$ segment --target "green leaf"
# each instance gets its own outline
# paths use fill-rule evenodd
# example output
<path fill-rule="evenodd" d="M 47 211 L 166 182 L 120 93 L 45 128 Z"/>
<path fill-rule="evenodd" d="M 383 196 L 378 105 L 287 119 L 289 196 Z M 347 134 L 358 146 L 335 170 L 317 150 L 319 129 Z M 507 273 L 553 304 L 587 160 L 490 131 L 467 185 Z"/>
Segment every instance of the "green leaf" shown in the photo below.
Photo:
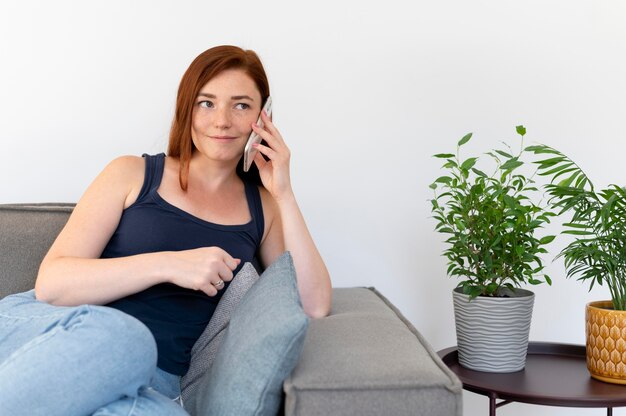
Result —
<path fill-rule="evenodd" d="M 487 269 L 491 269 L 493 263 L 491 257 L 488 255 L 483 258 L 483 260 L 484 264 Z"/>
<path fill-rule="evenodd" d="M 540 174 L 542 176 L 546 176 L 551 175 L 564 170 L 570 171 L 576 169 L 576 167 L 572 168 L 573 164 L 574 163 L 566 163 L 562 164 L 557 166 L 557 167 L 547 171 L 543 170 L 546 169 L 554 165 L 546 166 L 548 165 L 544 166 L 543 165 L 539 168 L 543 171 Z"/>
<path fill-rule="evenodd" d="M 546 236 L 542 238 L 539 240 L 540 244 L 547 244 L 553 241 L 556 237 L 557 236 L 552 235 L 550 236 Z"/>
<path fill-rule="evenodd" d="M 468 133 L 458 142 L 458 146 L 461 146 L 469 141 L 472 136 L 472 133 Z"/>
<path fill-rule="evenodd" d="M 454 154 L 444 153 L 439 153 L 441 154 L 437 154 L 433 155 L 433 157 L 438 158 L 452 158 L 456 156 Z"/>
<path fill-rule="evenodd" d="M 463 288 L 465 294 L 469 295 L 470 299 L 472 299 L 482 294 L 482 291 L 480 287 L 472 286 L 467 286 Z"/>
<path fill-rule="evenodd" d="M 429 185 L 429 188 L 433 189 L 434 191 L 437 187 L 436 183 L 433 183 Z"/>
<path fill-rule="evenodd" d="M 570 230 L 566 230 L 562 232 L 563 234 L 576 235 L 593 235 L 593 232 L 586 231 Z"/>
<path fill-rule="evenodd" d="M 581 224 L 572 222 L 570 223 L 564 223 L 563 226 L 565 226 L 575 228 L 580 228 L 585 229 L 589 228 L 589 225 L 585 224 Z"/>
<path fill-rule="evenodd" d="M 517 168 L 518 167 L 523 165 L 523 162 L 519 161 L 517 157 L 515 158 L 510 159 L 501 166 L 501 170 L 512 170 Z"/>
<path fill-rule="evenodd" d="M 567 162 L 567 158 L 566 158 L 562 156 L 557 156 L 559 157 L 554 157 L 533 162 L 539 165 L 539 170 L 544 170 L 565 161 Z"/>
<path fill-rule="evenodd" d="M 579 175 L 579 176 L 583 173 L 576 167 L 572 167 L 574 168 L 570 168 L 562 170 L 552 177 L 551 182 L 557 181 L 556 180 L 557 178 L 563 175 L 567 174 L 571 172 L 575 172 L 572 175 L 574 176 Z"/>
<path fill-rule="evenodd" d="M 471 168 L 471 169 L 476 175 L 481 176 L 486 178 L 487 176 L 487 174 L 475 168 Z"/>
<path fill-rule="evenodd" d="M 493 282 L 486 286 L 486 292 L 489 294 L 496 294 L 499 286 L 497 283 Z"/>
<path fill-rule="evenodd" d="M 518 205 L 516 199 L 508 195 L 504 195 L 503 198 L 504 201 L 507 206 L 512 209 L 515 209 L 517 206 Z"/>
<path fill-rule="evenodd" d="M 478 158 L 474 157 L 472 158 L 470 158 L 464 161 L 461 166 L 461 169 L 466 170 L 468 170 L 473 167 L 476 162 Z"/>
<path fill-rule="evenodd" d="M 576 172 L 568 178 L 565 179 L 560 182 L 559 182 L 557 186 L 566 188 L 570 186 L 570 185 L 574 180 L 574 179 L 582 172 L 578 171 Z"/>
<path fill-rule="evenodd" d="M 535 154 L 556 154 L 561 155 L 561 153 L 556 150 L 544 145 L 532 145 L 534 146 L 529 146 L 525 148 L 525 151 L 533 152 Z"/>
<path fill-rule="evenodd" d="M 510 154 L 500 150 L 496 150 L 497 153 L 507 158 L 513 158 L 513 155 Z"/>
<path fill-rule="evenodd" d="M 524 136 L 526 133 L 526 128 L 522 125 L 518 125 L 520 126 L 516 126 L 516 132 L 522 136 Z"/>
<path fill-rule="evenodd" d="M 438 178 L 437 178 L 434 183 L 438 183 L 449 184 L 452 180 L 452 178 L 447 176 L 442 176 Z"/>
<path fill-rule="evenodd" d="M 583 175 L 581 175 L 577 180 L 574 186 L 579 189 L 584 189 L 588 181 L 588 179 Z"/>

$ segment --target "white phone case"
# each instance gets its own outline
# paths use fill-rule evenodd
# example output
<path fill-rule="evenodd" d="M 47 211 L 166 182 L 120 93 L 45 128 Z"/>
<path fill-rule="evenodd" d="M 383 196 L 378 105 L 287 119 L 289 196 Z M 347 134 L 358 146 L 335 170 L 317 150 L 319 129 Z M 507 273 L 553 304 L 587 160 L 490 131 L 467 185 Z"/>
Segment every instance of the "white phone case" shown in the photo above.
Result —
<path fill-rule="evenodd" d="M 248 172 L 258 151 L 258 150 L 253 147 L 253 143 L 259 143 L 263 140 L 257 133 L 253 131 L 250 135 L 244 149 L 244 157 L 243 168 L 244 172 Z M 272 101 L 271 97 L 268 97 L 263 107 L 262 111 L 265 110 L 268 116 L 271 116 L 272 110 Z M 256 124 L 263 128 L 264 124 L 260 116 L 259 117 Z"/>

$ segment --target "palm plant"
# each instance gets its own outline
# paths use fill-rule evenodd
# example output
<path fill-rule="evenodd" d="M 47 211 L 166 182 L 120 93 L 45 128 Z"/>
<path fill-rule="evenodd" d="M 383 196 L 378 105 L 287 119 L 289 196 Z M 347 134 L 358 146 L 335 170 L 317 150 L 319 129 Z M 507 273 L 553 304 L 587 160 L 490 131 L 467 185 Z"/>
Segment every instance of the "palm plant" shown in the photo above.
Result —
<path fill-rule="evenodd" d="M 579 166 L 558 150 L 545 145 L 529 146 L 527 150 L 547 158 L 537 161 L 539 174 L 551 178 L 551 183 L 545 187 L 552 206 L 561 214 L 572 212 L 571 219 L 564 224 L 565 230 L 563 234 L 571 234 L 576 238 L 562 250 L 557 257 L 563 257 L 568 277 L 578 276 L 578 281 L 589 281 L 589 291 L 597 284 L 602 286 L 605 282 L 610 291 L 614 310 L 626 310 L 626 188 L 613 184 L 604 189 L 596 190 L 592 182 Z"/>

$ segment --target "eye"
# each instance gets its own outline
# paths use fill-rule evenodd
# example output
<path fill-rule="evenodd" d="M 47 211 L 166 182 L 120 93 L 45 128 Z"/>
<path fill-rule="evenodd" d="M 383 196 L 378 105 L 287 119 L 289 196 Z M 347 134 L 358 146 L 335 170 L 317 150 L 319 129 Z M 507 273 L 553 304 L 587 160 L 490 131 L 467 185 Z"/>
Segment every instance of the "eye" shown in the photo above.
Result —
<path fill-rule="evenodd" d="M 198 103 L 199 106 L 203 108 L 213 108 L 214 106 L 212 102 L 210 101 L 206 101 L 206 100 Z"/>
<path fill-rule="evenodd" d="M 245 110 L 250 108 L 250 105 L 245 103 L 239 103 L 235 105 L 235 108 L 241 110 Z"/>

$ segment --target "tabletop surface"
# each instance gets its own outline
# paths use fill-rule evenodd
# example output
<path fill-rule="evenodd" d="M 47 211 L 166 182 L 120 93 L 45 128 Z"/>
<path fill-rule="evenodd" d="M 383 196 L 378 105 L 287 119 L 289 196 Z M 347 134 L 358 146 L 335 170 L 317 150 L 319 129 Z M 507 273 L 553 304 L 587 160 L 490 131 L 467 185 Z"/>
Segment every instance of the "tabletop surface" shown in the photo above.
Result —
<path fill-rule="evenodd" d="M 514 373 L 492 373 L 470 370 L 459 365 L 457 347 L 448 348 L 437 352 L 443 361 L 461 380 L 465 389 L 473 392 L 506 400 L 547 405 L 581 407 L 613 407 L 626 406 L 626 386 L 602 382 L 591 378 L 586 366 L 585 346 L 542 342 L 530 342 L 525 369 Z"/>

